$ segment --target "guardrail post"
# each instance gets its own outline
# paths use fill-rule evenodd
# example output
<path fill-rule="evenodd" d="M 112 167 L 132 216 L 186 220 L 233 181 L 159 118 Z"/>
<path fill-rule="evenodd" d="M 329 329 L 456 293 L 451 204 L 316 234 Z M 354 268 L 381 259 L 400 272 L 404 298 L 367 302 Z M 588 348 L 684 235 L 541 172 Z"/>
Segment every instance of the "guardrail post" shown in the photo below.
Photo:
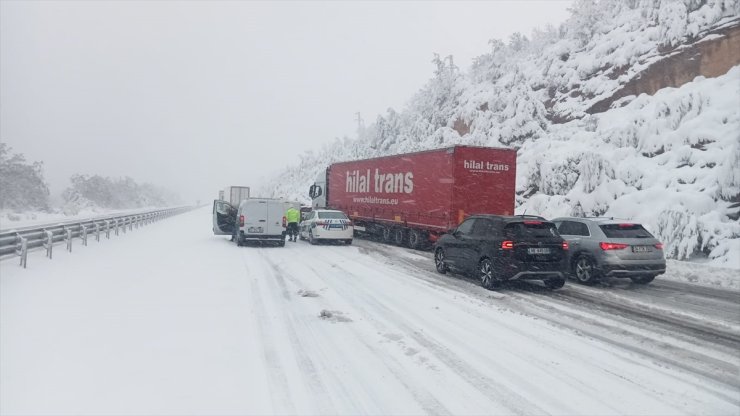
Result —
<path fill-rule="evenodd" d="M 105 229 L 106 235 L 106 239 L 110 239 L 110 220 L 105 220 L 106 227 Z"/>
<path fill-rule="evenodd" d="M 53 236 L 53 232 L 45 229 L 43 232 L 45 236 L 45 240 L 43 244 L 43 246 L 46 250 L 46 256 L 50 259 L 52 259 Z"/>
<path fill-rule="evenodd" d="M 68 252 L 72 252 L 72 231 L 69 227 L 64 227 L 65 234 L 65 238 Z"/>
<path fill-rule="evenodd" d="M 122 220 L 122 229 L 124 233 L 124 235 L 127 231 L 127 223 L 126 225 L 127 220 L 128 219 L 124 218 Z"/>
<path fill-rule="evenodd" d="M 99 223 L 95 222 L 94 225 L 95 225 L 96 241 L 99 242 L 100 240 L 100 228 Z"/>
<path fill-rule="evenodd" d="M 129 230 L 132 231 L 133 231 L 134 223 L 134 219 L 133 217 L 129 217 Z"/>
<path fill-rule="evenodd" d="M 117 219 L 115 219 L 115 235 L 118 236 L 119 234 L 119 220 Z"/>
<path fill-rule="evenodd" d="M 80 224 L 81 229 L 81 233 L 80 238 L 82 239 L 83 245 L 83 246 L 87 246 L 87 228 L 84 224 Z"/>
<path fill-rule="evenodd" d="M 25 269 L 27 265 L 27 253 L 28 249 L 27 244 L 28 243 L 27 239 L 19 234 L 16 234 L 16 254 L 20 256 L 20 265 Z"/>

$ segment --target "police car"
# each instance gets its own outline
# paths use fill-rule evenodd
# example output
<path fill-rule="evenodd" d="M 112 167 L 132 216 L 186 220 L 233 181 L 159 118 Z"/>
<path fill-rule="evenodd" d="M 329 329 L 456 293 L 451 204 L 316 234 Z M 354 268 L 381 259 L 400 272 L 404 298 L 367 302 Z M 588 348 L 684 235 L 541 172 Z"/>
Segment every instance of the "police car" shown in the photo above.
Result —
<path fill-rule="evenodd" d="M 318 209 L 314 209 L 306 215 L 306 218 L 299 224 L 299 238 L 302 240 L 307 240 L 312 244 L 316 244 L 321 241 L 326 241 L 330 240 L 342 242 L 346 244 L 352 244 L 354 228 L 352 222 L 343 212 L 336 210 Z"/>

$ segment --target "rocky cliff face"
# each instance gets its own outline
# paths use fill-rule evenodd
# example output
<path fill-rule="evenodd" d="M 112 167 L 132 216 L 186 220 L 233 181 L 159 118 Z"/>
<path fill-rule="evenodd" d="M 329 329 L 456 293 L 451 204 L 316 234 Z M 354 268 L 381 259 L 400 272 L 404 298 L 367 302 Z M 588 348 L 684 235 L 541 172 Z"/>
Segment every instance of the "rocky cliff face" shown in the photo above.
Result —
<path fill-rule="evenodd" d="M 607 111 L 614 102 L 624 97 L 643 94 L 653 95 L 662 88 L 673 87 L 679 87 L 699 76 L 710 77 L 717 77 L 725 74 L 733 67 L 740 64 L 740 20 L 729 21 L 726 26 L 711 30 L 692 43 L 676 47 L 663 53 L 664 57 L 637 75 L 618 90 L 611 96 L 598 102 L 585 111 L 590 114 Z"/>

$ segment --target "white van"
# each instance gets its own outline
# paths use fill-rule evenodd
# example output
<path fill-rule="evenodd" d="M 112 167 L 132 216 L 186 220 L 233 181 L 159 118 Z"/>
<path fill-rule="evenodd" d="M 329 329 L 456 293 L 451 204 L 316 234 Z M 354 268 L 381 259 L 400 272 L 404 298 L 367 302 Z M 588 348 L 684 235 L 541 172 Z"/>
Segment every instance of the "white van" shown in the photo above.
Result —
<path fill-rule="evenodd" d="M 218 200 L 214 201 L 213 218 L 213 230 L 215 235 L 232 235 L 239 247 L 248 241 L 273 242 L 281 246 L 285 245 L 286 228 L 287 224 L 284 216 L 286 203 L 283 199 L 260 198 L 251 198 L 242 201 L 237 209 L 226 201 Z"/>

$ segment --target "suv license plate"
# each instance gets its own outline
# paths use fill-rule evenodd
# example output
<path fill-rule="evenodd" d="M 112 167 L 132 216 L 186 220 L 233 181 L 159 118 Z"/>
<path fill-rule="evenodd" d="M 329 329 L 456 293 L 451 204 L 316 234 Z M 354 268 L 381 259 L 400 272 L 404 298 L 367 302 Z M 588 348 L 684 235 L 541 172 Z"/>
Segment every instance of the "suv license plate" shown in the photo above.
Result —
<path fill-rule="evenodd" d="M 263 232 L 263 228 L 261 227 L 249 227 L 248 230 L 249 233 L 261 233 Z"/>
<path fill-rule="evenodd" d="M 536 255 L 539 254 L 550 254 L 550 248 L 528 248 L 528 254 Z"/>
<path fill-rule="evenodd" d="M 641 252 L 650 252 L 652 251 L 652 247 L 650 246 L 632 246 L 632 251 L 636 253 Z"/>

